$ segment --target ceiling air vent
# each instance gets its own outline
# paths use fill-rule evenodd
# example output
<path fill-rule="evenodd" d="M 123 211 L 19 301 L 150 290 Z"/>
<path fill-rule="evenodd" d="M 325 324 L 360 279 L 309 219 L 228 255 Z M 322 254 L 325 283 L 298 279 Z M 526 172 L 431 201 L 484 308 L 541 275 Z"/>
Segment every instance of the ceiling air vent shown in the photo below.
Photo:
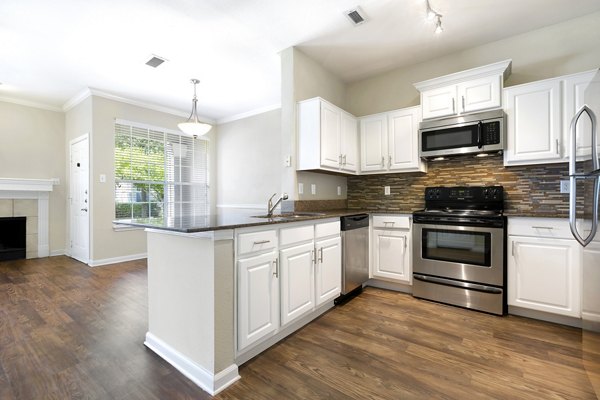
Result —
<path fill-rule="evenodd" d="M 149 59 L 145 62 L 145 64 L 151 67 L 155 68 L 159 66 L 167 60 L 161 57 L 155 55 L 151 55 Z"/>
<path fill-rule="evenodd" d="M 365 22 L 366 18 L 362 15 L 363 13 L 359 6 L 357 8 L 350 10 L 346 12 L 347 17 L 351 20 L 354 25 L 359 25 Z"/>

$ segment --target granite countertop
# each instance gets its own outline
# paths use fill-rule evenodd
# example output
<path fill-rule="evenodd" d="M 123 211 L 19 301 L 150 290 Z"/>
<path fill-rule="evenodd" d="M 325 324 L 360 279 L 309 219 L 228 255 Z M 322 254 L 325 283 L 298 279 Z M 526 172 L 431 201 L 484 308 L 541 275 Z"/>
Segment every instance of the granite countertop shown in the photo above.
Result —
<path fill-rule="evenodd" d="M 321 219 L 332 218 L 363 213 L 370 213 L 369 211 L 352 209 L 343 209 L 312 212 L 299 212 L 299 214 L 293 217 L 289 214 L 276 214 L 271 218 L 257 217 L 257 215 L 265 214 L 264 211 L 237 209 L 221 209 L 215 214 L 203 216 L 187 216 L 170 219 L 158 218 L 146 218 L 122 220 L 114 221 L 115 224 L 133 226 L 186 233 L 190 233 L 211 231 L 264 225 Z"/>

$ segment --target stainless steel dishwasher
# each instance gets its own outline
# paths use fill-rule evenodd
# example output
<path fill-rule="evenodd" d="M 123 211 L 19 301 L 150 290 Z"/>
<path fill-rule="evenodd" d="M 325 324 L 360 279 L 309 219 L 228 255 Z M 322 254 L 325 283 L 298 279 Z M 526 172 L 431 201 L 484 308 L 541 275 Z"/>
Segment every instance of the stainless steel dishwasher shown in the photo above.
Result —
<path fill-rule="evenodd" d="M 369 264 L 368 260 L 369 238 L 369 218 L 368 214 L 358 214 L 349 216 L 341 217 L 342 257 L 342 294 L 335 303 L 338 304 L 343 302 L 354 295 L 359 293 L 362 289 L 362 284 L 369 279 Z"/>

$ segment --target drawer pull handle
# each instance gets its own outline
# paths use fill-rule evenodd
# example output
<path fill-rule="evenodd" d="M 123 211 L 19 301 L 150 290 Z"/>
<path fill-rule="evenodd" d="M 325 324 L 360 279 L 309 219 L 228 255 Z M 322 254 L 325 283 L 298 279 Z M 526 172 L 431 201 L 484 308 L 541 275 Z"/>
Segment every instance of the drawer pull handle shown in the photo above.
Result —
<path fill-rule="evenodd" d="M 273 274 L 277 279 L 278 277 L 278 271 L 279 273 L 278 269 L 279 269 L 278 263 L 278 259 L 276 258 L 273 262 L 275 269 L 274 273 Z"/>
<path fill-rule="evenodd" d="M 321 263 L 323 263 L 323 248 L 320 248 L 319 251 L 319 257 L 318 261 Z"/>
<path fill-rule="evenodd" d="M 254 241 L 253 243 L 254 245 L 258 245 L 263 244 L 270 243 L 270 240 L 263 240 L 259 241 Z"/>
<path fill-rule="evenodd" d="M 555 229 L 553 227 L 541 226 L 532 226 L 533 229 L 544 229 L 551 230 Z"/>

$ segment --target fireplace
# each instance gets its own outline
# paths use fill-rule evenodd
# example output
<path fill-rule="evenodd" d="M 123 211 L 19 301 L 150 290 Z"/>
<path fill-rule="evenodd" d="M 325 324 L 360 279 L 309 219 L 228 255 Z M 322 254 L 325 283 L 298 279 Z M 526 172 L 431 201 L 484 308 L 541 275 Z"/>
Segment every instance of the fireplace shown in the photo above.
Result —
<path fill-rule="evenodd" d="M 0 219 L 0 261 L 19 259 L 24 259 L 26 256 L 26 217 L 5 217 Z"/>

